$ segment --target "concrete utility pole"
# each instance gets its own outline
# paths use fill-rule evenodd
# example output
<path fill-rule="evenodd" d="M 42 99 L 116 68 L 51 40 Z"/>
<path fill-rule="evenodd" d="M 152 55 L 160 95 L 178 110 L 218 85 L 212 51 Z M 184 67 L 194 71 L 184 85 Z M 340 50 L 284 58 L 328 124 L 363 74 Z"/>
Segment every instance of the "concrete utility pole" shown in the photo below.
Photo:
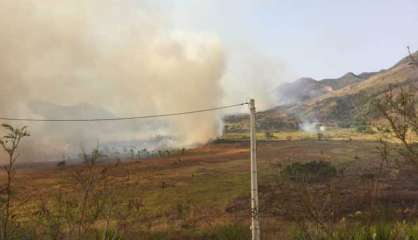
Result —
<path fill-rule="evenodd" d="M 252 240 L 260 240 L 260 230 L 259 217 L 258 194 L 257 172 L 256 151 L 256 113 L 255 102 L 252 98 L 249 103 L 250 113 L 250 129 L 251 161 L 251 218 L 252 222 L 251 226 L 252 234 Z"/>

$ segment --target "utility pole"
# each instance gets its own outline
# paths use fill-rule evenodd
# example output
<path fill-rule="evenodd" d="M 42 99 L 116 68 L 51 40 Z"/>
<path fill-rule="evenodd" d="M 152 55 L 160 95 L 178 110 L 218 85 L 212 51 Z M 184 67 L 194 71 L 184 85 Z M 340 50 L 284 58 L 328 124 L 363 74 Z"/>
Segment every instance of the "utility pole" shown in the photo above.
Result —
<path fill-rule="evenodd" d="M 250 134 L 251 156 L 251 220 L 252 240 L 260 240 L 260 230 L 259 217 L 258 194 L 257 172 L 256 151 L 256 112 L 255 103 L 254 99 L 250 99 L 249 105 L 250 111 Z"/>

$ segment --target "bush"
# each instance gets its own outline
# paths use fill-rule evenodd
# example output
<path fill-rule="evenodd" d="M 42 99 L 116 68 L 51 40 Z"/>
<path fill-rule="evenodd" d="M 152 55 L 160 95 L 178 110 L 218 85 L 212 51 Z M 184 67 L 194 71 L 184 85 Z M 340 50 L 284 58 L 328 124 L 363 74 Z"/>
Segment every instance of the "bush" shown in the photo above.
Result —
<path fill-rule="evenodd" d="M 213 230 L 208 239 L 219 240 L 240 240 L 251 239 L 249 226 L 247 226 L 235 224 L 230 224 L 232 225 L 227 225 L 216 227 Z"/>
<path fill-rule="evenodd" d="M 268 131 L 267 131 L 264 133 L 265 137 L 266 140 L 270 140 L 274 138 L 274 134 L 272 132 Z"/>
<path fill-rule="evenodd" d="M 282 170 L 282 175 L 290 180 L 298 182 L 302 181 L 317 182 L 321 181 L 326 180 L 337 175 L 337 169 L 328 162 L 322 161 L 312 161 L 305 163 L 293 163 Z"/>
<path fill-rule="evenodd" d="M 207 229 L 184 229 L 180 230 L 168 229 L 164 231 L 154 232 L 141 232 L 131 236 L 141 236 L 141 240 L 247 240 L 251 239 L 251 233 L 248 225 L 238 224 L 227 224 L 225 225 L 217 225 L 211 228 Z M 125 239 L 133 239 L 129 237 Z"/>
<path fill-rule="evenodd" d="M 356 118 L 351 126 L 354 130 L 360 133 L 371 133 L 373 132 L 369 125 L 369 124 L 366 119 L 362 118 Z"/>
<path fill-rule="evenodd" d="M 340 227 L 330 232 L 321 231 L 316 229 L 312 231 L 305 229 L 298 229 L 292 233 L 292 239 L 297 240 L 366 240 L 399 240 L 397 239 L 413 240 L 418 239 L 418 226 L 413 224 L 401 223 L 393 224 L 395 223 L 381 223 L 370 226 L 360 226 L 362 225 Z"/>

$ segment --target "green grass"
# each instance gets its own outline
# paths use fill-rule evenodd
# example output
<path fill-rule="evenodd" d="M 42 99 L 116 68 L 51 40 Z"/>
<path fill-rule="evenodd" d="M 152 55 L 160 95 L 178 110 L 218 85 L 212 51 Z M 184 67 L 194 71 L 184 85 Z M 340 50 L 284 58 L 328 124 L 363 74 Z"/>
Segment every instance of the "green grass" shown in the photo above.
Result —
<path fill-rule="evenodd" d="M 281 172 L 283 176 L 290 180 L 298 182 L 302 181 L 305 182 L 315 182 L 327 180 L 332 177 L 335 177 L 337 174 L 337 170 L 331 163 L 322 161 L 308 161 L 310 162 L 302 163 L 297 162 L 289 165 L 284 168 Z"/>
<path fill-rule="evenodd" d="M 321 132 L 322 136 L 322 140 L 328 140 L 363 141 L 376 141 L 384 136 L 377 131 L 374 127 L 372 132 L 360 132 L 353 128 L 346 128 L 328 127 L 325 132 Z M 318 140 L 318 134 L 314 132 L 309 132 L 289 130 L 287 131 L 283 131 L 269 132 L 270 136 L 267 140 L 265 132 L 257 132 L 257 140 L 281 141 L 286 140 Z M 221 139 L 223 140 L 230 141 L 249 140 L 249 132 L 231 132 L 223 135 Z M 385 135 L 385 139 L 395 143 L 400 142 L 391 135 L 386 133 Z M 418 142 L 418 137 L 414 137 Z"/>
<path fill-rule="evenodd" d="M 292 236 L 292 240 L 414 240 L 418 239 L 418 225 L 409 223 L 379 223 L 370 226 L 358 225 L 348 225 L 339 226 L 335 229 L 330 231 L 318 230 L 297 229 L 293 231 Z"/>
<path fill-rule="evenodd" d="M 141 236 L 140 240 L 247 240 L 251 239 L 250 230 L 248 226 L 244 224 L 226 224 L 224 225 L 217 225 L 209 228 L 197 230 L 181 230 L 183 231 L 175 230 L 168 230 L 150 233 L 140 233 L 134 237 Z"/>
<path fill-rule="evenodd" d="M 177 182 L 175 187 L 168 187 L 164 189 L 160 189 L 144 193 L 145 198 L 144 198 L 147 209 L 155 214 L 165 213 L 172 210 L 174 208 L 179 204 L 186 202 L 192 206 L 198 206 L 210 209 L 215 209 L 220 210 L 224 209 L 231 199 L 242 195 L 248 193 L 250 179 L 248 173 L 229 174 L 220 170 L 217 173 L 197 174 L 190 178 L 180 182 Z"/>
<path fill-rule="evenodd" d="M 350 128 L 337 128 L 331 127 L 322 133 L 324 137 L 324 140 L 362 140 L 375 141 L 379 136 L 378 134 L 370 133 L 362 133 Z M 266 134 L 262 132 L 257 132 L 257 139 L 260 140 L 314 140 L 318 139 L 318 134 L 314 132 L 310 132 L 298 131 L 291 130 L 289 131 L 281 131 L 271 132 L 272 136 L 270 139 L 266 139 Z M 230 140 L 243 140 L 249 138 L 249 133 L 245 132 L 239 132 L 241 133 L 234 132 L 226 133 L 223 137 L 223 139 Z"/>

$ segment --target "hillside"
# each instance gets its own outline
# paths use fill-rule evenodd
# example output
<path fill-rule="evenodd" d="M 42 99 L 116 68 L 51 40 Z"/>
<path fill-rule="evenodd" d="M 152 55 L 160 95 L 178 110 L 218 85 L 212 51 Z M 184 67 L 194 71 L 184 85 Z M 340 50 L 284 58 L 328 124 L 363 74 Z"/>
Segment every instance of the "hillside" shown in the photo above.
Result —
<path fill-rule="evenodd" d="M 359 121 L 373 121 L 379 118 L 379 117 L 372 105 L 372 101 L 382 96 L 382 93 L 390 86 L 397 88 L 418 83 L 418 70 L 415 66 L 411 64 L 412 60 L 409 55 L 399 61 L 391 68 L 377 72 L 366 72 L 357 75 L 350 72 L 338 78 L 330 79 L 317 80 L 310 78 L 302 78 L 290 83 L 282 84 L 275 90 L 278 100 L 277 104 L 278 106 L 258 114 L 258 126 L 260 130 L 278 130 L 298 128 L 301 123 L 307 121 L 318 122 L 328 126 L 349 127 Z M 418 51 L 411 55 L 418 60 Z M 231 122 L 226 119 L 226 131 Z M 245 124 L 241 124 L 245 130 Z"/>
<path fill-rule="evenodd" d="M 372 105 L 372 101 L 381 97 L 384 91 L 390 86 L 397 88 L 414 84 L 418 82 L 418 72 L 416 68 L 411 65 L 408 56 L 392 67 L 371 76 L 365 80 L 353 83 L 341 88 L 310 99 L 299 105 L 286 110 L 309 119 L 317 119 L 322 122 L 336 124 L 342 127 L 347 127 L 360 119 L 368 119 L 368 121 L 372 121 L 379 117 Z M 418 56 L 418 51 L 413 55 Z"/>
<path fill-rule="evenodd" d="M 361 82 L 377 74 L 378 73 L 372 72 L 368 72 L 357 75 L 351 72 L 349 72 L 338 78 L 331 78 L 319 80 L 316 80 L 312 78 L 306 77 L 298 79 L 293 82 L 287 83 L 282 84 L 275 89 L 275 94 L 278 100 L 278 105 L 296 104 L 301 103 L 305 101 L 340 89 L 353 84 Z"/>
<path fill-rule="evenodd" d="M 277 98 L 280 105 L 293 104 L 302 102 L 314 97 L 322 95 L 333 89 L 312 78 L 304 78 L 300 78 L 293 82 L 289 83 L 285 83 L 281 85 L 275 89 L 275 94 Z"/>

